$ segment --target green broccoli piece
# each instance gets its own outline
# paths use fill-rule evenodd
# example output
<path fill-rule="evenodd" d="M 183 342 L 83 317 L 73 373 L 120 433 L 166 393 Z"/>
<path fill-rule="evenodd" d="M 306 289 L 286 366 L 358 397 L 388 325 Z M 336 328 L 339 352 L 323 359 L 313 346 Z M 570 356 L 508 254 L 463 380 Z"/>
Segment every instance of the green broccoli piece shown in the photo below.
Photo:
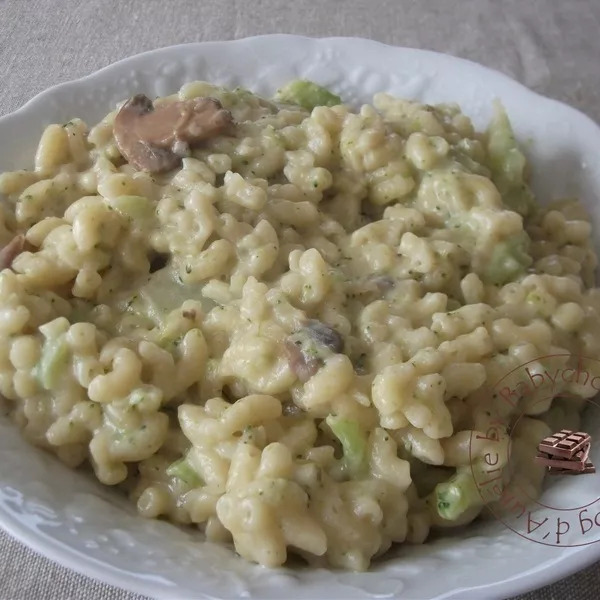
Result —
<path fill-rule="evenodd" d="M 496 101 L 494 115 L 487 132 L 487 148 L 492 175 L 492 179 L 502 196 L 503 201 L 508 208 L 524 216 L 530 214 L 535 204 L 533 195 L 525 180 L 526 158 L 518 146 L 508 116 L 500 103 Z"/>
<path fill-rule="evenodd" d="M 497 284 L 501 285 L 514 280 L 523 273 L 532 264 L 533 260 L 528 252 L 529 248 L 530 240 L 525 232 L 521 232 L 496 244 L 482 274 L 482 278 L 486 283 Z"/>
<path fill-rule="evenodd" d="M 367 439 L 365 434 L 356 421 L 330 415 L 326 419 L 327 424 L 333 433 L 340 442 L 343 450 L 343 463 L 345 469 L 353 479 L 357 479 L 363 476 L 367 468 Z"/>
<path fill-rule="evenodd" d="M 433 507 L 440 517 L 446 520 L 452 521 L 456 520 L 471 507 L 483 505 L 483 501 L 471 472 L 470 467 L 458 470 L 449 480 L 436 485 L 432 495 Z"/>
<path fill-rule="evenodd" d="M 56 387 L 69 362 L 70 356 L 70 350 L 64 334 L 53 339 L 46 339 L 43 345 L 40 360 L 36 368 L 36 373 L 42 387 L 47 390 L 51 390 Z"/>
<path fill-rule="evenodd" d="M 323 87 L 317 84 L 307 80 L 293 80 L 280 89 L 279 89 L 274 99 L 279 102 L 299 105 L 307 110 L 311 110 L 317 106 L 335 106 L 342 103 L 341 98 Z"/>
<path fill-rule="evenodd" d="M 181 458 L 168 466 L 166 470 L 167 475 L 177 478 L 190 487 L 197 487 L 203 484 L 202 480 L 195 471 L 186 458 Z"/>
<path fill-rule="evenodd" d="M 148 199 L 142 196 L 130 195 L 123 195 L 117 197 L 110 201 L 110 206 L 122 215 L 133 221 L 143 220 L 147 220 L 152 218 L 154 214 L 154 206 Z"/>

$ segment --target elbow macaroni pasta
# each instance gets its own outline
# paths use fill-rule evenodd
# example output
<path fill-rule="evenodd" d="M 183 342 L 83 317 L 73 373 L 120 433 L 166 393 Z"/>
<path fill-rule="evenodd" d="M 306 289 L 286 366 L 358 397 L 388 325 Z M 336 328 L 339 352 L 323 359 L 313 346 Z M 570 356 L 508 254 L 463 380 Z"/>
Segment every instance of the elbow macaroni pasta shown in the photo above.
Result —
<path fill-rule="evenodd" d="M 165 174 L 138 173 L 119 155 L 112 131 L 114 112 L 90 130 L 81 119 L 46 127 L 35 154 L 33 170 L 0 174 L 0 239 L 5 246 L 17 233 L 25 235 L 26 247 L 0 274 L 0 393 L 10 401 L 13 418 L 29 441 L 53 452 L 70 467 L 90 464 L 101 483 L 127 488 L 142 515 L 200 527 L 210 541 L 231 542 L 242 557 L 269 566 L 282 565 L 292 551 L 313 564 L 363 570 L 394 543 L 424 543 L 432 527 L 461 525 L 478 516 L 483 500 L 452 522 L 441 520 L 426 498 L 433 488 L 487 453 L 484 441 L 468 448 L 473 435 L 488 431 L 492 383 L 528 359 L 563 352 L 600 358 L 600 294 L 594 286 L 595 257 L 588 218 L 576 200 L 561 200 L 524 216 L 508 208 L 485 138 L 455 106 L 429 106 L 380 94 L 356 113 L 346 106 L 318 106 L 311 111 L 272 103 L 249 93 L 195 81 L 159 103 L 205 96 L 217 97 L 236 119 L 236 132 L 211 139 L 184 158 L 180 168 Z M 513 451 L 521 456 L 561 418 L 578 424 L 579 414 L 552 398 L 540 405 L 536 398 L 520 405 L 527 415 L 516 430 Z M 544 473 L 517 458 L 509 485 L 539 494 Z M 573 385 L 566 391 L 584 397 L 584 391 Z"/>

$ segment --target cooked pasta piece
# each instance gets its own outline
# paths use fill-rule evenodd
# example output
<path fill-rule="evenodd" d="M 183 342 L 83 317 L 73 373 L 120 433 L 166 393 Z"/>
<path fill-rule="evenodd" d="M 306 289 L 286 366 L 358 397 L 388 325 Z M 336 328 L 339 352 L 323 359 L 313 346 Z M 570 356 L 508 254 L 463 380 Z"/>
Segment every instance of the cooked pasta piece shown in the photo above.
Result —
<path fill-rule="evenodd" d="M 524 364 L 531 381 L 539 382 L 544 373 L 575 372 L 577 355 L 600 360 L 600 296 L 593 277 L 597 265 L 588 217 L 579 202 L 567 198 L 539 207 L 527 183 L 526 162 L 504 111 L 498 105 L 488 132 L 478 132 L 455 105 L 432 106 L 383 94 L 356 110 L 316 83 L 299 80 L 283 87 L 272 102 L 241 88 L 230 90 L 204 82 L 187 83 L 177 94 L 153 102 L 141 96 L 90 129 L 79 119 L 45 128 L 29 169 L 0 174 L 0 339 L 0 388 L 25 436 L 73 467 L 88 463 L 102 484 L 124 484 L 141 515 L 200 527 L 208 540 L 232 544 L 244 559 L 279 567 L 294 553 L 315 564 L 362 570 L 396 543 L 424 543 L 433 528 L 461 526 L 477 518 L 486 503 L 498 511 L 504 490 L 534 497 L 540 493 L 544 472 L 527 459 L 553 426 L 579 427 L 582 404 L 594 391 L 576 377 L 556 379 L 550 392 L 527 388 L 515 373 Z M 491 468 L 499 473 L 497 486 L 484 483 Z"/>

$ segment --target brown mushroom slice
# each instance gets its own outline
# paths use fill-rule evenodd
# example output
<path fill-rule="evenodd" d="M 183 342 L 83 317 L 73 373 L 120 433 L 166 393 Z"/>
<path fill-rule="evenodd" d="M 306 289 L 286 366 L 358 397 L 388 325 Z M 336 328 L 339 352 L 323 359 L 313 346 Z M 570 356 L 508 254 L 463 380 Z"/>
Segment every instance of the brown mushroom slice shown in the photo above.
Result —
<path fill-rule="evenodd" d="M 23 251 L 25 244 L 25 237 L 23 234 L 19 234 L 12 239 L 9 243 L 0 250 L 0 270 L 6 269 L 11 267 L 14 259 Z"/>
<path fill-rule="evenodd" d="M 337 331 L 320 321 L 312 319 L 305 322 L 303 327 L 289 336 L 285 341 L 284 346 L 290 368 L 296 375 L 300 381 L 304 382 L 311 378 L 321 368 L 326 358 L 332 354 L 341 353 L 344 346 L 344 341 L 342 337 Z"/>
<path fill-rule="evenodd" d="M 344 346 L 344 342 L 342 337 L 336 330 L 318 320 L 312 319 L 307 321 L 305 327 L 310 336 L 318 343 L 326 347 L 334 353 L 341 353 Z"/>
<path fill-rule="evenodd" d="M 316 374 L 322 365 L 322 362 L 319 358 L 307 356 L 303 351 L 300 344 L 292 339 L 285 340 L 284 347 L 290 368 L 302 383 L 306 381 Z"/>
<path fill-rule="evenodd" d="M 176 167 L 192 146 L 221 133 L 233 123 L 230 112 L 224 109 L 218 100 L 211 98 L 198 98 L 170 103 L 155 108 L 148 97 L 139 94 L 127 101 L 116 115 L 113 128 L 115 139 L 120 152 L 128 162 L 140 170 L 154 172 L 168 171 Z"/>

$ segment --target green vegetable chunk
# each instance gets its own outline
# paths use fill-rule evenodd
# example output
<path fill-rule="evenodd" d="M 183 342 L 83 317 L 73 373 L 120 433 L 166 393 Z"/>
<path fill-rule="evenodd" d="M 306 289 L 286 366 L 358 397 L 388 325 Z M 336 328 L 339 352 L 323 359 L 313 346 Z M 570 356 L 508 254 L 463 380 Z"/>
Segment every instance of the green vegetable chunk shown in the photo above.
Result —
<path fill-rule="evenodd" d="M 524 272 L 531 265 L 533 261 L 528 252 L 530 240 L 525 232 L 521 232 L 518 234 L 510 237 L 500 242 L 495 246 L 483 272 L 482 277 L 486 283 L 497 284 L 501 285 L 514 280 Z"/>
<path fill-rule="evenodd" d="M 38 378 L 42 386 L 47 390 L 51 390 L 56 387 L 69 362 L 70 356 L 70 350 L 64 334 L 54 339 L 46 339 L 43 345 L 41 357 L 36 369 Z"/>
<path fill-rule="evenodd" d="M 197 487 L 203 484 L 202 480 L 195 471 L 185 457 L 170 464 L 166 470 L 167 475 L 181 480 L 187 485 L 191 487 Z"/>
<path fill-rule="evenodd" d="M 184 284 L 179 276 L 174 265 L 169 265 L 151 274 L 142 281 L 132 286 L 136 291 L 130 295 L 126 295 L 121 301 L 121 309 L 128 312 L 149 320 L 159 327 L 164 328 L 168 314 L 179 307 L 187 300 L 200 300 L 207 312 L 214 306 L 213 302 L 201 295 L 203 284 Z"/>
<path fill-rule="evenodd" d="M 367 468 L 367 440 L 366 435 L 362 430 L 356 421 L 330 415 L 326 419 L 327 424 L 340 442 L 343 450 L 343 461 L 345 469 L 354 480 L 363 476 Z"/>
<path fill-rule="evenodd" d="M 307 110 L 311 110 L 317 106 L 335 106 L 342 103 L 341 98 L 315 83 L 307 80 L 293 80 L 277 91 L 275 99 L 279 102 L 299 105 Z"/>
<path fill-rule="evenodd" d="M 483 502 L 478 490 L 477 485 L 468 466 L 466 469 L 458 471 L 447 481 L 436 485 L 433 493 L 434 507 L 440 517 L 446 520 L 452 521 L 456 520 L 469 509 L 473 507 L 482 505 Z"/>
<path fill-rule="evenodd" d="M 133 221 L 146 220 L 152 218 L 154 214 L 154 206 L 148 199 L 142 196 L 130 195 L 123 195 L 115 198 L 108 203 L 119 213 Z"/>
<path fill-rule="evenodd" d="M 487 148 L 492 175 L 492 179 L 500 192 L 504 203 L 510 209 L 524 216 L 530 214 L 535 204 L 534 197 L 525 180 L 526 158 L 518 146 L 508 116 L 500 103 L 496 101 L 494 115 L 487 132 Z"/>

